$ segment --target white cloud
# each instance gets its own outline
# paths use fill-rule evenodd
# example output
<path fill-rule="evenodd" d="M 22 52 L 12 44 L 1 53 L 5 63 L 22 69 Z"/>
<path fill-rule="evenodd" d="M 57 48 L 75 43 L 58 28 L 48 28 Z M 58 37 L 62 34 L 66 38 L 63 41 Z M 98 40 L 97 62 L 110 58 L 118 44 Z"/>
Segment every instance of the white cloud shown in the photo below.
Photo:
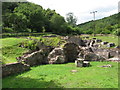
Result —
<path fill-rule="evenodd" d="M 98 10 L 98 15 L 99 13 L 98 17 L 97 17 L 97 13 L 96 15 L 96 19 L 97 18 L 101 18 L 114 14 L 118 12 L 118 4 L 119 0 L 26 0 L 32 2 L 33 2 L 40 5 L 44 8 L 46 9 L 48 8 L 56 10 L 56 12 L 60 14 L 65 17 L 68 12 L 73 12 L 74 14 L 78 19 L 78 23 L 86 22 L 87 21 L 92 20 L 93 16 L 90 13 L 91 11 Z M 113 6 L 113 10 L 112 8 Z"/>

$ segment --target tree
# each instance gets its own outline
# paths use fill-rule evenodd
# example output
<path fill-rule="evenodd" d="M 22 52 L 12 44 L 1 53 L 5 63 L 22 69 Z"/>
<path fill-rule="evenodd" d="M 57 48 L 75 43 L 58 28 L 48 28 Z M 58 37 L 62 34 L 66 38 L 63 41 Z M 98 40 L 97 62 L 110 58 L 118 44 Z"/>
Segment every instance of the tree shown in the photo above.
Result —
<path fill-rule="evenodd" d="M 28 29 L 29 27 L 31 30 L 31 32 L 42 32 L 42 28 L 45 24 L 45 19 L 46 21 L 45 15 L 45 11 L 41 6 L 31 3 L 23 3 L 18 6 L 20 7 L 15 8 L 14 12 L 21 13 L 27 17 L 27 21 L 28 21 L 26 24 Z"/>
<path fill-rule="evenodd" d="M 11 25 L 14 31 L 19 32 L 24 32 L 25 31 L 27 26 L 26 27 L 27 20 L 26 16 L 21 13 L 14 13 L 10 14 L 9 18 L 9 22 Z"/>
<path fill-rule="evenodd" d="M 76 26 L 77 19 L 71 11 L 70 14 L 69 12 L 66 16 L 66 19 L 68 24 L 74 27 L 75 26 Z"/>
<path fill-rule="evenodd" d="M 54 14 L 51 18 L 50 23 L 51 21 L 52 32 L 57 33 L 64 33 L 66 28 L 64 27 L 66 27 L 66 23 L 63 17 L 57 14 Z"/>

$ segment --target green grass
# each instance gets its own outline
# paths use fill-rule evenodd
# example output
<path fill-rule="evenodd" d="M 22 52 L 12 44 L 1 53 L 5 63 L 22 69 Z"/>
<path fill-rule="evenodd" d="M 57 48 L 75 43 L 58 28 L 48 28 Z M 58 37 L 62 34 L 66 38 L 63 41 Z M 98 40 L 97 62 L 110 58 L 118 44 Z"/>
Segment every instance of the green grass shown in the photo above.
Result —
<path fill-rule="evenodd" d="M 17 62 L 16 57 L 18 57 L 22 55 L 22 53 L 26 52 L 27 50 L 27 49 L 19 47 L 18 47 L 17 43 L 18 45 L 19 43 L 24 41 L 27 39 L 21 38 L 3 38 L 5 39 L 1 39 L 2 43 L 2 46 L 0 47 L 0 51 L 2 51 L 2 63 L 5 64 L 10 63 Z"/>
<path fill-rule="evenodd" d="M 17 62 L 16 57 L 18 57 L 22 55 L 23 53 L 27 51 L 27 49 L 16 46 L 9 46 L 11 47 L 6 47 L 2 49 L 2 53 L 3 59 L 2 61 L 4 65 L 5 64 L 10 63 Z"/>
<path fill-rule="evenodd" d="M 44 38 L 40 36 L 38 37 L 32 37 L 30 38 L 35 39 L 42 42 L 46 45 L 48 46 L 52 46 L 56 47 L 62 45 L 64 42 L 65 44 L 65 41 L 60 39 L 59 35 L 58 37 L 54 37 Z"/>
<path fill-rule="evenodd" d="M 2 43 L 1 45 L 3 46 L 0 46 L 0 48 L 2 48 L 12 46 L 17 45 L 17 44 L 26 40 L 25 38 L 2 38 L 4 39 L 0 39 Z"/>
<path fill-rule="evenodd" d="M 24 73 L 11 76 L 4 78 L 3 79 L 3 88 L 118 88 L 118 63 L 114 62 L 91 62 L 92 67 L 82 67 L 84 68 L 75 67 L 74 63 L 62 64 L 47 65 L 43 65 L 35 67 L 32 67 L 30 71 L 24 72 Z M 97 66 L 106 65 L 111 63 L 112 67 L 108 68 L 99 67 Z M 79 72 L 72 73 L 71 70 L 76 70 Z"/>

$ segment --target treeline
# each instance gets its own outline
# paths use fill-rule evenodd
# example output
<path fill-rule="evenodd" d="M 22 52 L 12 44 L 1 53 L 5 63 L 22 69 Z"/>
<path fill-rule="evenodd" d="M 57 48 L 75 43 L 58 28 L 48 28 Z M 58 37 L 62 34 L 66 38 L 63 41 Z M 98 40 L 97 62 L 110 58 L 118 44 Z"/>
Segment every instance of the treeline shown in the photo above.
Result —
<path fill-rule="evenodd" d="M 81 33 L 90 34 L 94 33 L 94 23 L 95 25 L 95 33 L 98 34 L 111 34 L 120 35 L 120 27 L 119 23 L 120 17 L 120 13 L 116 14 L 115 14 L 111 16 L 103 18 L 103 19 L 96 20 L 95 22 L 93 21 L 91 21 L 81 24 L 78 25 L 79 29 L 81 32 Z"/>
<path fill-rule="evenodd" d="M 13 33 L 22 32 L 44 32 L 42 33 L 46 32 L 50 32 L 58 34 L 69 34 L 78 33 L 79 35 L 79 31 L 77 27 L 71 25 L 67 22 L 65 21 L 64 17 L 63 17 L 59 14 L 54 11 L 56 10 L 52 10 L 48 8 L 47 10 L 43 9 L 42 6 L 27 2 L 3 2 L 2 7 L 2 11 L 3 27 L 3 33 L 6 32 L 10 32 L 8 33 L 15 32 Z"/>
<path fill-rule="evenodd" d="M 66 14 L 66 19 L 59 14 L 54 10 L 48 9 L 50 8 L 46 9 L 42 8 L 42 6 L 27 2 L 3 2 L 2 5 L 2 22 L 3 20 L 2 31 L 4 33 L 12 33 L 25 32 L 30 33 L 47 32 L 51 32 L 56 34 L 60 34 L 64 35 L 69 34 L 94 34 L 92 33 L 101 34 L 111 34 L 120 35 L 120 27 L 118 23 L 119 23 L 119 19 L 120 13 L 98 20 L 95 21 L 95 33 L 94 30 L 94 22 L 92 21 L 87 22 L 82 24 L 76 25 L 77 20 L 74 15 L 75 14 L 71 13 Z"/>

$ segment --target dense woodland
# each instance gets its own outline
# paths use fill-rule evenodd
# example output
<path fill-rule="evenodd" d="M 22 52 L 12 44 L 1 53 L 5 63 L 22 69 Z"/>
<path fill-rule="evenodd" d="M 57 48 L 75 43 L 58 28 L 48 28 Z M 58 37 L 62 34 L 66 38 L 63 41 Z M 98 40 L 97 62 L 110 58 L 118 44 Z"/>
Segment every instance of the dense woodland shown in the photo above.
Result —
<path fill-rule="evenodd" d="M 68 13 L 66 16 L 66 21 L 64 17 L 57 13 L 55 12 L 57 11 L 49 9 L 44 9 L 42 6 L 31 3 L 26 2 L 22 3 L 14 2 L 5 2 L 3 3 L 2 4 L 2 10 L 3 28 L 3 33 L 7 33 L 28 32 L 32 32 L 30 33 L 37 32 L 51 32 L 56 34 L 60 34 L 64 35 L 69 34 L 92 34 L 94 31 L 94 22 L 92 21 L 87 22 L 82 24 L 76 25 L 77 20 L 74 15 L 73 13 Z M 120 33 L 120 28 L 118 25 L 118 14 L 117 14 L 98 20 L 95 21 L 96 24 L 95 31 L 96 34 L 114 34 L 119 35 Z"/>

